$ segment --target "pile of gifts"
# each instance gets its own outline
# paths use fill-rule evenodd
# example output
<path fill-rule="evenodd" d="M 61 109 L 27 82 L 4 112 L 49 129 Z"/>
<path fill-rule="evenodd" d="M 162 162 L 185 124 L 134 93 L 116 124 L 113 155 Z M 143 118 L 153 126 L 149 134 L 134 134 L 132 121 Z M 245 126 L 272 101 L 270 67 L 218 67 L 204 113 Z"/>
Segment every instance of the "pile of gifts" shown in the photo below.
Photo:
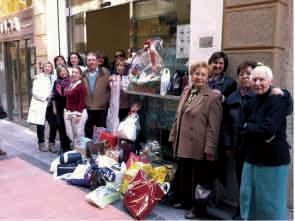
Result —
<path fill-rule="evenodd" d="M 160 158 L 156 156 L 160 147 L 157 142 L 152 141 L 145 145 L 143 152 L 138 155 L 134 153 L 132 146 L 134 144 L 131 140 L 125 138 L 133 138 L 127 134 L 113 133 L 104 128 L 94 128 L 94 135 L 92 140 L 82 136 L 74 150 L 64 153 L 52 162 L 50 170 L 56 179 L 61 179 L 72 185 L 82 186 L 92 190 L 86 196 L 86 200 L 100 208 L 102 208 L 119 200 L 122 200 L 125 207 L 134 218 L 138 219 L 142 219 L 146 218 L 153 208 L 167 193 L 170 187 L 169 183 L 173 180 L 175 169 L 174 164 L 167 162 L 161 162 Z"/>

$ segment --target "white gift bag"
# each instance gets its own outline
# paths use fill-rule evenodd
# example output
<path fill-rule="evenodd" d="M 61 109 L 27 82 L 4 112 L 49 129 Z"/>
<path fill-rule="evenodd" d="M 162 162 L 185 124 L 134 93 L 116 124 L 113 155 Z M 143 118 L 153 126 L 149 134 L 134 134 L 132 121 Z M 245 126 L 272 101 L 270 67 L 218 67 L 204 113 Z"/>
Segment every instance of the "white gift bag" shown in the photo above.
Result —
<path fill-rule="evenodd" d="M 124 120 L 119 124 L 118 131 L 118 136 L 121 138 L 126 139 L 131 141 L 135 141 L 140 130 L 139 116 L 137 113 L 133 113 L 128 116 L 127 116 L 125 120 Z"/>

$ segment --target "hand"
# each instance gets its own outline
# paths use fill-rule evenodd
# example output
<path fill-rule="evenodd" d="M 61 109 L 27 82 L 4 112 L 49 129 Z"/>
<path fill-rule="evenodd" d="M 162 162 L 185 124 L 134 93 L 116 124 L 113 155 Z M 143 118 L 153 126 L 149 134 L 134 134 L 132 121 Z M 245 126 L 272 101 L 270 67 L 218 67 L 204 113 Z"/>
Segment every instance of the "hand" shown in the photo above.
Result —
<path fill-rule="evenodd" d="M 214 161 L 215 159 L 215 158 L 214 154 L 205 153 L 205 159 L 209 161 Z"/>
<path fill-rule="evenodd" d="M 214 89 L 212 90 L 216 95 L 221 96 L 221 91 L 217 89 Z"/>
<path fill-rule="evenodd" d="M 279 88 L 272 88 L 271 93 L 271 95 L 282 95 L 283 96 L 284 95 L 283 91 Z"/>
<path fill-rule="evenodd" d="M 81 117 L 79 116 L 77 116 L 73 118 L 73 122 L 76 124 L 78 124 L 80 121 Z"/>

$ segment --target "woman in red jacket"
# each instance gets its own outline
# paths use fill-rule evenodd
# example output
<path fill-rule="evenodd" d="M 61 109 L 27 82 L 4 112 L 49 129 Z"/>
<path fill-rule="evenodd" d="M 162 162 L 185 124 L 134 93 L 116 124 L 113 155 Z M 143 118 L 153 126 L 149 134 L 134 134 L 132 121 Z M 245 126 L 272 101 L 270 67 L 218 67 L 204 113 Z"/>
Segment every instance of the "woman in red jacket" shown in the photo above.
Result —
<path fill-rule="evenodd" d="M 71 83 L 67 89 L 65 93 L 66 97 L 66 108 L 64 114 L 65 123 L 66 127 L 66 131 L 68 136 L 71 140 L 73 145 L 77 145 L 77 140 L 84 135 L 84 129 L 85 123 L 87 119 L 87 114 L 85 102 L 86 90 L 84 84 L 81 79 L 82 75 L 82 71 L 79 66 L 75 66 L 72 70 Z"/>

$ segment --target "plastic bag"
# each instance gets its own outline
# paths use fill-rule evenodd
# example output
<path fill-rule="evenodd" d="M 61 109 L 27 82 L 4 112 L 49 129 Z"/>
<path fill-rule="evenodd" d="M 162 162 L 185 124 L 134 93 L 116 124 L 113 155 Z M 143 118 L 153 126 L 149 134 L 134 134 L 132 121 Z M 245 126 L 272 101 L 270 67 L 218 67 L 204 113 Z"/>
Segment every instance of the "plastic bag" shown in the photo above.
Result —
<path fill-rule="evenodd" d="M 211 190 L 210 189 L 206 189 L 206 188 L 198 184 L 195 189 L 195 198 L 196 200 L 201 199 L 207 199 L 211 193 Z"/>
<path fill-rule="evenodd" d="M 140 130 L 140 127 L 139 116 L 137 113 L 133 113 L 129 115 L 128 114 L 127 118 L 120 123 L 118 129 L 118 134 L 120 138 L 126 139 L 131 141 L 135 141 Z"/>
<path fill-rule="evenodd" d="M 160 94 L 163 96 L 165 96 L 167 93 L 168 88 L 170 81 L 170 70 L 168 68 L 164 68 L 162 71 L 161 76 Z"/>
<path fill-rule="evenodd" d="M 132 80 L 137 77 L 138 78 L 141 74 L 150 75 L 155 75 L 159 74 L 164 65 L 162 57 L 160 54 L 161 53 L 162 45 L 163 41 L 160 39 L 149 39 L 144 42 L 144 48 L 136 53 L 136 54 L 131 63 L 131 65 L 129 71 L 129 75 L 131 79 Z"/>
<path fill-rule="evenodd" d="M 113 184 L 108 183 L 106 186 L 101 186 L 86 195 L 86 199 L 90 202 L 101 208 L 103 208 L 112 203 L 120 199 L 121 198 L 121 194 L 117 190 Z"/>
<path fill-rule="evenodd" d="M 91 166 L 88 164 L 79 164 L 75 169 L 73 173 L 67 178 L 67 182 L 73 185 L 83 186 L 85 187 L 89 187 L 90 185 L 91 172 L 90 174 Z"/>
<path fill-rule="evenodd" d="M 124 196 L 123 202 L 125 206 L 132 216 L 138 219 L 143 219 L 147 217 L 154 207 L 162 198 L 169 190 L 169 186 L 167 183 L 167 189 L 162 188 L 158 183 L 148 180 L 143 171 L 139 169 L 139 171 L 135 177 L 128 186 L 128 189 Z"/>

